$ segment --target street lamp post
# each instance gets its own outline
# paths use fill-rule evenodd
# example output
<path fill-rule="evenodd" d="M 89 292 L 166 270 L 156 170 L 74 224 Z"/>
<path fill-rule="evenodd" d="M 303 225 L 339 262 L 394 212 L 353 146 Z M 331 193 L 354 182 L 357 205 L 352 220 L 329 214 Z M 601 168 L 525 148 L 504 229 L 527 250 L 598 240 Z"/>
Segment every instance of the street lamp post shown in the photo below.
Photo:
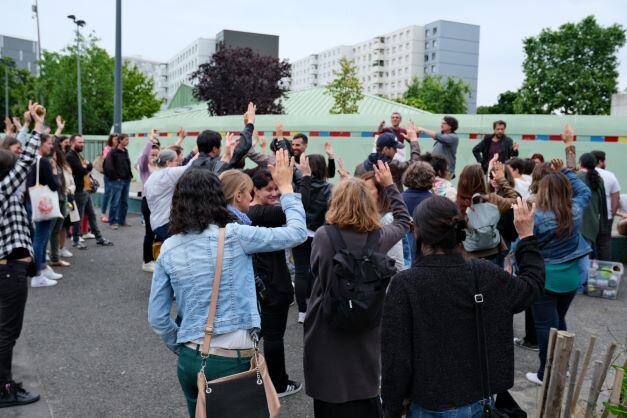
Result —
<path fill-rule="evenodd" d="M 81 84 L 80 61 L 80 34 L 79 29 L 87 23 L 83 20 L 77 20 L 74 14 L 66 16 L 73 21 L 76 26 L 77 68 L 77 93 L 78 115 L 78 133 L 82 136 L 82 101 Z"/>

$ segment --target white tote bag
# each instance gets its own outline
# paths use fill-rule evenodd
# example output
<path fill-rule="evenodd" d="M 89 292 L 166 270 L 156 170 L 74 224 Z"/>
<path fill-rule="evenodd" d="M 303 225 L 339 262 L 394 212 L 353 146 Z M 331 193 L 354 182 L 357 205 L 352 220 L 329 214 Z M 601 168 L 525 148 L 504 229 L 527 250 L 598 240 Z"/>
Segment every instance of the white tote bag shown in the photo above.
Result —
<path fill-rule="evenodd" d="M 41 157 L 37 157 L 36 170 L 36 184 L 28 189 L 31 203 L 33 221 L 38 222 L 60 218 L 62 218 L 59 205 L 59 200 L 57 192 L 53 191 L 46 185 L 41 185 L 39 181 L 40 161 Z"/>

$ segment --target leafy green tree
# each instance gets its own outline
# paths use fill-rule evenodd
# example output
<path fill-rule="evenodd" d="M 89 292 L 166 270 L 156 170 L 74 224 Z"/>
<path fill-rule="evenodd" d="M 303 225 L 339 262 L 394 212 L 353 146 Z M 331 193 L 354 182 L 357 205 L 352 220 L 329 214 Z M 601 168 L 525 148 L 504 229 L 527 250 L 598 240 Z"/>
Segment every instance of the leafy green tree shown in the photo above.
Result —
<path fill-rule="evenodd" d="M 458 114 L 462 114 L 467 112 L 466 96 L 470 93 L 470 88 L 468 84 L 462 80 L 454 77 L 447 77 L 426 75 L 423 79 L 416 77 L 413 78 L 402 98 L 398 99 L 398 102 L 412 106 L 435 113 Z"/>
<path fill-rule="evenodd" d="M 90 134 L 105 134 L 109 132 L 113 123 L 114 67 L 114 60 L 106 51 L 97 45 L 97 39 L 93 36 L 81 39 L 81 76 L 82 98 L 83 132 Z M 37 81 L 37 95 L 43 97 L 49 116 L 62 115 L 66 122 L 65 132 L 77 132 L 77 90 L 76 45 L 70 45 L 59 52 L 42 51 L 41 74 Z M 158 111 L 162 102 L 154 97 L 151 80 L 134 67 L 130 69 L 126 64 L 123 68 L 123 120 L 133 120 L 151 116 Z"/>
<path fill-rule="evenodd" d="M 21 116 L 27 108 L 29 99 L 35 99 L 35 79 L 29 71 L 18 68 L 13 60 L 9 57 L 3 57 L 0 61 L 0 114 L 4 119 L 5 113 L 5 75 L 8 79 L 9 113 L 10 116 Z"/>
<path fill-rule="evenodd" d="M 343 57 L 339 60 L 340 66 L 340 71 L 333 71 L 335 79 L 325 86 L 325 94 L 330 95 L 334 100 L 334 104 L 330 111 L 331 114 L 351 114 L 358 113 L 359 103 L 364 98 L 362 87 L 357 77 L 357 68 L 347 58 Z"/>
<path fill-rule="evenodd" d="M 517 91 L 509 91 L 499 94 L 496 104 L 489 106 L 479 106 L 477 109 L 477 114 L 516 114 L 514 104 L 519 95 Z"/>
<path fill-rule="evenodd" d="M 538 36 L 526 38 L 523 43 L 526 58 L 523 64 L 525 79 L 516 103 L 516 113 L 527 113 L 548 114 L 552 113 L 601 115 L 609 113 L 612 94 L 617 92 L 618 64 L 617 52 L 625 43 L 625 29 L 619 23 L 608 27 L 601 27 L 593 16 L 588 16 L 578 23 L 565 23 L 556 30 L 543 29 Z"/>
<path fill-rule="evenodd" d="M 122 113 L 123 120 L 136 120 L 155 114 L 160 108 L 164 101 L 163 99 L 157 99 L 154 94 L 154 79 L 145 76 L 137 66 L 124 63 L 122 71 L 123 84 Z"/>

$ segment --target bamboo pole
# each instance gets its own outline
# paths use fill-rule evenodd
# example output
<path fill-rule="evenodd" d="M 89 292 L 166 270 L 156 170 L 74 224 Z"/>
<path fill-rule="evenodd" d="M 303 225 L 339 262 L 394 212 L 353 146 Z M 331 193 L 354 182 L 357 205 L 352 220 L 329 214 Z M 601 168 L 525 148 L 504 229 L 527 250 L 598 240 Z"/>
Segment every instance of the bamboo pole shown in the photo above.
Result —
<path fill-rule="evenodd" d="M 594 362 L 592 380 L 590 387 L 589 394 L 587 402 L 586 410 L 584 418 L 592 418 L 594 413 L 594 409 L 596 405 L 595 397 L 596 388 L 600 379 L 601 379 L 603 363 L 602 361 L 597 360 Z"/>
<path fill-rule="evenodd" d="M 544 418 L 559 418 L 562 407 L 562 402 L 564 395 L 567 370 L 569 361 L 574 343 L 575 334 L 564 331 L 558 331 L 557 336 L 557 341 L 554 352 L 554 358 L 545 409 Z"/>
<path fill-rule="evenodd" d="M 596 383 L 595 390 L 590 393 L 594 396 L 587 401 L 596 405 L 599 396 L 606 378 L 607 376 L 608 370 L 611 365 L 613 355 L 617 347 L 616 343 L 612 342 L 608 348 L 602 363 L 601 375 Z"/>
<path fill-rule="evenodd" d="M 577 378 L 581 354 L 581 350 L 576 350 L 573 357 L 571 361 L 570 370 L 570 375 L 567 394 L 566 397 L 564 409 L 563 418 L 570 418 L 574 410 L 572 401 L 576 382 Z"/>
<path fill-rule="evenodd" d="M 573 396 L 572 401 L 571 410 L 574 411 L 576 410 L 576 404 L 580 396 L 581 391 L 584 379 L 591 360 L 591 357 L 593 352 L 597 337 L 596 335 L 592 335 L 590 338 L 587 350 L 585 355 L 583 364 L 581 369 L 579 375 Z"/>
<path fill-rule="evenodd" d="M 614 404 L 618 404 L 620 400 L 623 379 L 624 379 L 624 368 L 618 368 L 616 372 L 613 386 L 611 394 L 609 400 L 610 403 Z M 616 414 L 610 414 L 607 408 L 603 412 L 602 418 L 616 418 Z"/>
<path fill-rule="evenodd" d="M 554 347 L 556 343 L 557 333 L 557 329 L 551 327 L 548 342 L 548 346 L 546 355 L 546 359 L 543 382 L 542 389 L 542 395 L 540 405 L 539 414 L 539 418 L 544 418 L 544 414 L 549 385 L 550 383 L 552 365 L 553 359 Z"/>

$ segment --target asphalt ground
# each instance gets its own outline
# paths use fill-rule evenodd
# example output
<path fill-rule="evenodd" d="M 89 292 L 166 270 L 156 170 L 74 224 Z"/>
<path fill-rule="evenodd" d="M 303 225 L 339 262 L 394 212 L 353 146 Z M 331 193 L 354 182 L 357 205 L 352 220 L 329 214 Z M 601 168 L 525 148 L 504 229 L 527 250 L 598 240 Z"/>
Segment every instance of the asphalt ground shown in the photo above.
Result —
<path fill-rule="evenodd" d="M 131 227 L 114 231 L 102 225 L 104 236 L 115 243 L 113 247 L 98 247 L 94 240 L 87 240 L 88 250 L 73 250 L 72 267 L 57 270 L 65 275 L 56 287 L 30 289 L 23 331 L 16 349 L 14 363 L 14 378 L 24 381 L 26 387 L 42 393 L 42 400 L 30 406 L 0 409 L 0 417 L 24 417 L 186 417 L 186 405 L 176 377 L 176 358 L 152 331 L 147 323 L 147 305 L 151 275 L 141 270 L 141 246 L 144 228 L 137 216 L 130 216 Z M 627 332 L 627 285 L 623 282 L 618 300 L 613 301 L 577 295 L 567 317 L 569 330 L 577 334 L 575 347 L 584 351 L 590 334 L 597 334 L 599 338 L 593 359 L 601 359 L 610 341 L 617 341 L 623 351 Z M 525 372 L 537 370 L 537 353 L 516 348 L 515 385 L 511 392 L 532 417 L 535 412 L 539 388 L 525 380 Z M 293 379 L 303 382 L 302 361 L 303 341 L 302 326 L 296 323 L 296 306 L 291 307 L 285 341 L 288 372 Z M 282 399 L 281 417 L 313 417 L 312 400 L 302 392 Z M 524 328 L 524 315 L 517 315 L 514 319 L 515 333 L 522 336 Z M 608 384 L 613 380 L 613 372 L 609 372 Z M 329 379 L 333 379 L 333 371 L 329 369 Z M 582 393 L 587 394 L 587 383 Z"/>

